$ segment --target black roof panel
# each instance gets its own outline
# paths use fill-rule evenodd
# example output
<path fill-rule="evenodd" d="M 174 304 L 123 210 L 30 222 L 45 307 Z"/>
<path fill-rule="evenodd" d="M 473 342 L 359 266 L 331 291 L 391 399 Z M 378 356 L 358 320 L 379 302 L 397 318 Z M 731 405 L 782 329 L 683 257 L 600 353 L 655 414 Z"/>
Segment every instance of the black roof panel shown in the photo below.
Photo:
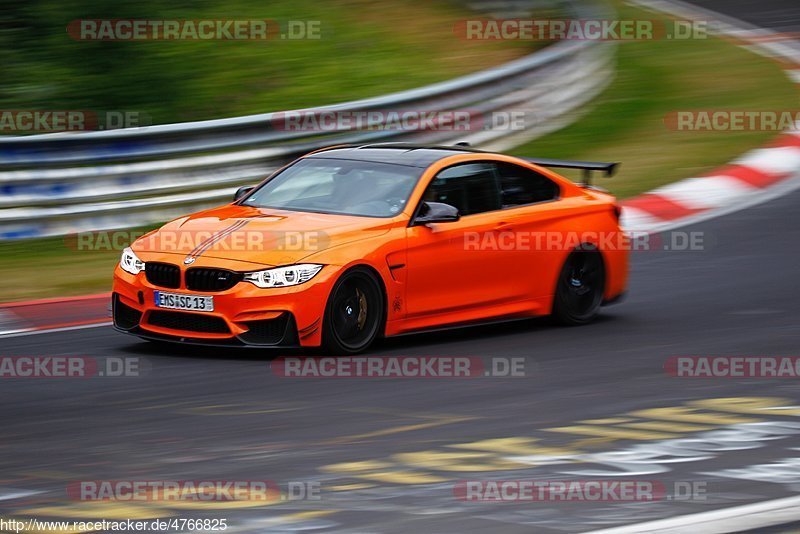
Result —
<path fill-rule="evenodd" d="M 337 159 L 343 159 L 387 163 L 425 168 L 443 158 L 467 152 L 482 152 L 468 147 L 456 146 L 451 147 L 445 146 L 417 145 L 397 143 L 384 143 L 367 145 L 342 147 L 325 150 L 306 156 L 310 158 Z"/>

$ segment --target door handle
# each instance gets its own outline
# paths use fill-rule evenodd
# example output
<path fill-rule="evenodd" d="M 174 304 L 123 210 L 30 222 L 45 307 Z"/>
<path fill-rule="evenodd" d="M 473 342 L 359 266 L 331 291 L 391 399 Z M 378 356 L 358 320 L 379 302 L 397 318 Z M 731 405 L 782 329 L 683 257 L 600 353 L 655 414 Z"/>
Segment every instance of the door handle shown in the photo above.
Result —
<path fill-rule="evenodd" d="M 513 230 L 513 226 L 509 223 L 501 222 L 496 225 L 493 229 L 493 231 L 498 232 L 512 231 Z"/>

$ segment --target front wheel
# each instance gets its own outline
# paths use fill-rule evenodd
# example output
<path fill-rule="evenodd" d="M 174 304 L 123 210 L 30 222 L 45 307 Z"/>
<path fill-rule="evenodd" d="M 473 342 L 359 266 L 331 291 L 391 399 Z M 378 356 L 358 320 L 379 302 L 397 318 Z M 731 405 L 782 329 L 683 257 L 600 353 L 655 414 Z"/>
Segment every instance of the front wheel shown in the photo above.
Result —
<path fill-rule="evenodd" d="M 588 323 L 597 316 L 602 302 L 605 285 L 605 271 L 603 259 L 601 253 L 593 247 L 586 246 L 571 252 L 560 273 L 557 285 L 553 308 L 553 316 L 557 322 L 567 325 L 579 325 Z"/>
<path fill-rule="evenodd" d="M 384 308 L 382 292 L 379 282 L 369 270 L 362 268 L 356 268 L 347 272 L 336 282 L 327 302 L 323 327 L 323 346 L 329 354 L 355 354 L 366 350 L 380 333 L 384 318 Z"/>

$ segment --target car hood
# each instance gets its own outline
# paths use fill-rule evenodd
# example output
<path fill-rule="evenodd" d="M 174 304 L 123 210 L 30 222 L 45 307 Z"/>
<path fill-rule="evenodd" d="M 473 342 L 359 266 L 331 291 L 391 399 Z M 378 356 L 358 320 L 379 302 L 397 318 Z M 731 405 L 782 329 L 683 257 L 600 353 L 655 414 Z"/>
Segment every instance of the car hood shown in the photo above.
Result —
<path fill-rule="evenodd" d="M 182 262 L 190 264 L 201 258 L 212 258 L 270 266 L 282 265 L 295 263 L 310 255 L 332 247 L 386 233 L 392 224 L 389 219 L 279 210 L 233 205 L 229 205 L 196 213 L 171 221 L 159 229 L 143 236 L 132 245 L 133 251 L 179 255 Z"/>

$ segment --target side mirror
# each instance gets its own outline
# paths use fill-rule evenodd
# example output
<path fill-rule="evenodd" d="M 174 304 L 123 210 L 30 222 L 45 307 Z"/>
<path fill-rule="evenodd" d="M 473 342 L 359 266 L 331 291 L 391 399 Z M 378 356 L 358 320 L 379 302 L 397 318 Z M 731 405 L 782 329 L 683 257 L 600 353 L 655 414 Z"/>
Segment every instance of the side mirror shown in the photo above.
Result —
<path fill-rule="evenodd" d="M 458 209 L 452 205 L 436 202 L 424 202 L 418 215 L 415 220 L 415 224 L 441 223 L 458 221 L 460 217 Z"/>
<path fill-rule="evenodd" d="M 243 186 L 238 189 L 235 193 L 233 201 L 237 201 L 239 200 L 250 193 L 254 188 L 254 186 Z"/>

